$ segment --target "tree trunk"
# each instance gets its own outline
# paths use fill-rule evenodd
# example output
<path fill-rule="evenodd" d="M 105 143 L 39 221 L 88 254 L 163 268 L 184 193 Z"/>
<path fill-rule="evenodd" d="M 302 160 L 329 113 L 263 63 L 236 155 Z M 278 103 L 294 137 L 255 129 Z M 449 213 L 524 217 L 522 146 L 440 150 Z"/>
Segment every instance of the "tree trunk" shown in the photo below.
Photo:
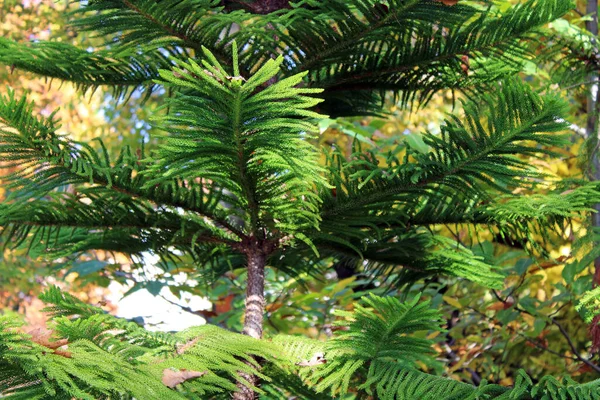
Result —
<path fill-rule="evenodd" d="M 589 169 L 594 172 L 590 178 L 594 180 L 600 180 L 600 156 L 598 153 L 598 144 L 600 144 L 599 125 L 598 123 L 600 103 L 598 98 L 599 84 L 599 77 L 597 72 L 593 72 L 589 77 L 589 81 L 593 82 L 588 94 L 587 109 L 587 114 L 586 133 L 587 139 L 592 141 L 595 145 L 595 149 L 591 155 L 590 163 L 592 164 Z M 588 0 L 586 7 L 586 14 L 591 15 L 591 20 L 586 21 L 586 29 L 595 36 L 598 37 L 598 0 Z M 596 228 L 600 227 L 600 204 L 597 204 L 593 207 L 599 212 L 592 214 L 592 226 Z M 600 259 L 596 259 L 594 263 L 597 275 L 600 268 Z M 597 41 L 595 41 L 593 46 L 597 47 Z"/>
<path fill-rule="evenodd" d="M 262 250 L 255 249 L 250 252 L 247 257 L 247 264 L 248 273 L 246 294 L 245 307 L 245 314 L 243 334 L 259 339 L 262 337 L 265 301 L 264 296 L 264 283 L 266 256 Z"/>
<path fill-rule="evenodd" d="M 264 295 L 264 278 L 266 259 L 266 255 L 262 248 L 255 248 L 249 250 L 247 254 L 247 274 L 248 272 L 245 306 L 245 313 L 243 334 L 259 339 L 262 337 L 265 302 Z M 239 383 L 238 384 L 238 390 L 233 397 L 234 400 L 254 400 L 258 397 L 253 390 Z M 258 384 L 258 378 L 252 374 L 240 373 L 241 377 L 245 379 L 255 386 Z"/>

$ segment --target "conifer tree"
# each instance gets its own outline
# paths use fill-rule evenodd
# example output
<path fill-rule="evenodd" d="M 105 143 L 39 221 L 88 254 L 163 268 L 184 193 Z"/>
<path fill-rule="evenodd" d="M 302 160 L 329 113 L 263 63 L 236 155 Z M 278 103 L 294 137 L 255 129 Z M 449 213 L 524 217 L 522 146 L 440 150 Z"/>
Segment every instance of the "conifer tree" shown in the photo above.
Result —
<path fill-rule="evenodd" d="M 235 399 L 284 398 L 290 393 L 305 398 L 327 398 L 349 390 L 382 398 L 519 398 L 577 393 L 596 399 L 600 382 L 583 385 L 547 378 L 536 384 L 522 372 L 514 389 L 484 384 L 478 388 L 418 372 L 415 362 L 435 363 L 429 354 L 430 341 L 409 335 L 415 331 L 440 330 L 440 315 L 423 302 L 373 296 L 363 299 L 354 312 L 342 315 L 342 331 L 327 344 L 288 336 L 263 341 L 264 287 L 265 268 L 276 268 L 295 276 L 319 273 L 318 258 L 363 260 L 364 268 L 380 275 L 399 267 L 398 281 L 405 284 L 432 275 L 452 275 L 495 288 L 502 286 L 503 273 L 463 246 L 428 229 L 435 224 L 459 224 L 490 227 L 505 236 L 536 247 L 534 235 L 560 229 L 600 199 L 596 185 L 567 182 L 543 186 L 544 175 L 528 163 L 528 158 L 553 155 L 552 147 L 564 144 L 564 103 L 553 94 L 538 94 L 514 78 L 522 63 L 535 57 L 540 27 L 571 10 L 567 0 L 530 0 L 503 12 L 487 1 L 375 0 L 229 1 L 200 0 L 87 0 L 72 16 L 72 28 L 105 38 L 105 46 L 91 50 L 60 42 L 15 43 L 0 37 L 0 63 L 78 85 L 82 90 L 109 87 L 115 101 L 126 101 L 133 92 L 164 93 L 164 109 L 152 122 L 165 132 L 156 151 L 125 147 L 116 157 L 99 144 L 77 142 L 57 134 L 59 120 L 35 114 L 34 105 L 7 90 L 0 100 L 0 157 L 20 170 L 10 176 L 10 200 L 0 206 L 0 227 L 9 246 L 27 246 L 35 253 L 54 259 L 98 248 L 135 255 L 150 251 L 166 260 L 191 260 L 208 281 L 241 264 L 247 271 L 244 335 L 237 335 L 212 327 L 200 327 L 173 335 L 153 334 L 83 304 L 53 288 L 44 295 L 56 317 L 53 333 L 22 335 L 11 318 L 3 318 L 0 346 L 0 389 L 11 398 L 112 398 L 163 399 L 226 397 L 233 391 Z M 318 154 L 311 141 L 317 117 L 369 116 L 382 112 L 382 103 L 390 93 L 403 107 L 424 104 L 437 91 L 449 89 L 466 94 L 463 117 L 449 116 L 439 135 L 425 134 L 423 145 L 406 145 L 401 154 L 357 145 L 349 160 L 334 149 L 326 150 L 327 165 L 319 165 Z M 536 192 L 530 196 L 519 196 L 516 189 Z"/>

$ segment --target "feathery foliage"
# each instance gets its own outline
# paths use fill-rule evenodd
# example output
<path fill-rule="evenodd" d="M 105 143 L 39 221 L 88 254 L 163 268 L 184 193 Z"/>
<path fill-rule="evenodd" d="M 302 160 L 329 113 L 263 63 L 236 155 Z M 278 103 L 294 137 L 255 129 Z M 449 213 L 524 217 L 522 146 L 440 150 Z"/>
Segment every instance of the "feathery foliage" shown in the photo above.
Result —
<path fill-rule="evenodd" d="M 296 88 L 305 73 L 292 76 L 277 82 L 258 92 L 255 91 L 276 75 L 284 57 L 268 61 L 246 81 L 239 73 L 237 61 L 237 49 L 234 42 L 233 76 L 225 70 L 208 51 L 202 67 L 191 60 L 189 64 L 182 63 L 171 71 L 162 73 L 161 77 L 180 94 L 169 100 L 165 106 L 170 108 L 170 114 L 158 121 L 170 134 L 155 156 L 158 160 L 147 174 L 158 178 L 149 179 L 148 186 L 173 176 L 190 180 L 199 176 L 217 183 L 228 190 L 227 202 L 235 209 L 246 210 L 250 213 L 238 216 L 244 221 L 250 221 L 250 226 L 245 226 L 243 231 L 255 234 L 264 227 L 291 233 L 305 227 L 316 227 L 318 223 L 318 199 L 313 188 L 324 186 L 314 149 L 306 140 L 306 136 L 314 132 L 314 124 L 301 118 L 318 118 L 318 114 L 308 110 L 321 101 L 304 95 L 319 93 L 321 90 Z"/>
<path fill-rule="evenodd" d="M 2 393 L 19 398 L 70 398 L 75 397 L 85 399 L 116 398 L 167 398 L 172 399 L 199 398 L 219 392 L 235 390 L 235 381 L 240 370 L 257 373 L 252 356 L 257 356 L 274 359 L 273 349 L 265 343 L 211 326 L 201 326 L 175 334 L 151 333 L 134 323 L 118 319 L 79 301 L 53 287 L 47 290 L 42 298 L 53 305 L 47 309 L 54 315 L 54 326 L 45 335 L 35 331 L 30 336 L 17 331 L 19 324 L 7 317 L 2 317 L 2 373 L 0 380 Z M 203 374 L 197 378 L 187 382 L 183 391 L 173 391 L 164 380 L 166 371 L 172 371 L 176 374 L 182 371 L 195 371 Z M 12 375 L 17 371 L 21 372 L 16 378 Z"/>
<path fill-rule="evenodd" d="M 533 236 L 540 234 L 546 239 L 552 230 L 561 231 L 569 219 L 590 209 L 590 203 L 600 198 L 595 184 L 582 185 L 570 188 L 558 187 L 543 194 L 525 197 L 514 193 L 517 188 L 535 189 L 544 174 L 530 164 L 523 155 L 539 158 L 554 153 L 551 149 L 562 144 L 565 137 L 555 134 L 566 127 L 559 117 L 563 111 L 564 104 L 554 95 L 539 96 L 520 83 L 509 81 L 496 87 L 495 95 L 482 95 L 464 104 L 465 118 L 451 117 L 442 127 L 441 135 L 425 134 L 423 140 L 427 150 L 408 147 L 401 160 L 393 150 L 383 155 L 378 147 L 366 149 L 357 148 L 348 161 L 340 152 L 330 153 L 327 164 L 329 183 L 335 189 L 321 192 L 323 202 L 320 231 L 308 234 L 323 254 L 347 258 L 362 258 L 372 263 L 365 267 L 377 276 L 386 276 L 392 267 L 400 264 L 421 276 L 434 271 L 464 277 L 490 287 L 498 287 L 504 277 L 455 241 L 432 234 L 428 227 L 445 224 L 472 225 L 498 229 L 501 235 L 527 241 L 534 249 L 541 249 Z M 286 253 L 288 264 L 301 255 Z"/>
<path fill-rule="evenodd" d="M 354 312 L 343 312 L 338 326 L 344 327 L 327 343 L 289 335 L 279 335 L 265 342 L 209 326 L 196 327 L 176 334 L 151 333 L 131 322 L 117 319 L 52 287 L 43 296 L 54 316 L 51 331 L 22 334 L 14 318 L 2 317 L 0 352 L 0 387 L 8 398 L 92 398 L 97 399 L 120 398 L 219 398 L 224 391 L 236 389 L 234 383 L 239 370 L 254 371 L 270 381 L 263 389 L 265 398 L 285 398 L 291 391 L 306 399 L 330 399 L 327 390 L 334 396 L 344 395 L 351 384 L 362 393 L 389 399 L 597 399 L 600 381 L 578 384 L 568 379 L 561 382 L 549 376 L 535 384 L 523 370 L 518 372 L 515 387 L 511 389 L 483 382 L 477 387 L 418 371 L 416 363 L 428 360 L 432 341 L 415 335 L 419 332 L 440 332 L 441 314 L 417 299 L 403 303 L 394 298 L 374 296 L 364 297 Z M 258 355 L 269 363 L 260 372 L 256 371 L 251 356 Z M 185 376 L 186 371 L 204 373 L 197 376 Z M 99 370 L 97 366 L 109 363 L 112 367 Z"/>
<path fill-rule="evenodd" d="M 316 115 L 304 109 L 316 102 L 303 95 L 305 89 L 290 89 L 300 77 L 285 79 L 231 108 L 237 90 L 241 99 L 271 77 L 281 60 L 265 64 L 258 77 L 242 83 L 215 66 L 213 72 L 191 64 L 166 76 L 184 87 L 200 87 L 207 91 L 222 87 L 224 98 L 214 105 L 199 94 L 181 94 L 168 103 L 173 113 L 158 122 L 173 135 L 165 138 L 165 144 L 150 158 L 126 148 L 114 162 L 106 151 L 56 135 L 57 120 L 35 117 L 25 99 L 16 100 L 12 93 L 1 100 L 0 115 L 6 126 L 1 131 L 0 152 L 14 165 L 24 167 L 10 176 L 12 192 L 8 203 L 0 206 L 0 220 L 15 247 L 25 243 L 37 254 L 58 257 L 93 249 L 117 250 L 135 254 L 150 250 L 167 258 L 176 251 L 185 251 L 197 261 L 207 263 L 206 252 L 227 255 L 227 248 L 236 250 L 246 235 L 277 240 L 297 238 L 309 244 L 291 249 L 276 264 L 294 264 L 294 259 L 318 248 L 323 255 L 363 257 L 377 274 L 385 271 L 387 267 L 401 265 L 422 275 L 440 273 L 460 276 L 496 288 L 503 277 L 463 247 L 450 240 L 432 234 L 425 228 L 437 224 L 480 224 L 500 228 L 503 234 L 526 238 L 543 231 L 539 226 L 561 228 L 567 219 L 589 209 L 588 205 L 600 196 L 594 186 L 577 187 L 565 195 L 549 194 L 524 198 L 510 194 L 516 187 L 531 188 L 541 175 L 518 155 L 540 156 L 549 153 L 548 147 L 562 143 L 554 133 L 565 126 L 558 119 L 563 105 L 552 95 L 542 97 L 513 82 L 504 82 L 496 99 L 488 94 L 465 104 L 465 120 L 447 120 L 440 137 L 429 134 L 423 137 L 431 151 L 424 152 L 408 147 L 402 161 L 391 151 L 381 166 L 375 149 L 357 150 L 349 162 L 335 152 L 329 157 L 327 179 L 320 178 L 314 152 L 302 136 L 289 132 L 284 146 L 280 143 L 287 129 L 310 133 L 311 125 L 296 118 Z M 230 124 L 242 108 L 269 110 L 267 99 L 272 100 L 273 111 L 260 117 L 241 116 L 243 131 Z M 211 109 L 222 107 L 225 114 L 217 119 Z M 281 96 L 286 96 L 291 108 L 281 109 Z M 64 193 L 63 187 L 74 184 L 76 193 Z M 478 120 L 478 115 L 489 115 L 484 125 Z M 196 115 L 204 116 L 193 125 L 188 125 Z M 282 118 L 264 118 L 281 111 Z M 33 196 L 39 199 L 26 202 L 19 200 Z"/>
<path fill-rule="evenodd" d="M 305 81 L 309 86 L 324 88 L 322 109 L 331 116 L 378 113 L 385 92 L 392 91 L 401 96 L 403 102 L 426 101 L 436 91 L 448 88 L 471 92 L 481 90 L 481 85 L 518 71 L 524 60 L 534 60 L 539 28 L 570 10 L 573 4 L 566 0 L 528 0 L 502 14 L 482 2 L 470 1 L 449 7 L 436 0 L 391 0 L 380 2 L 372 0 L 340 1 L 307 0 L 286 4 L 288 7 L 266 15 L 257 15 L 252 7 L 257 1 L 239 2 L 247 10 L 230 8 L 234 2 L 211 0 L 168 1 L 134 0 L 90 1 L 73 15 L 73 28 L 104 38 L 104 45 L 91 53 L 67 44 L 43 42 L 26 45 L 0 41 L 0 62 L 44 75 L 75 82 L 83 88 L 105 85 L 113 87 L 117 95 L 129 94 L 134 87 L 155 90 L 160 69 L 172 69 L 175 59 L 182 61 L 201 55 L 203 46 L 210 50 L 221 63 L 232 66 L 232 40 L 243 49 L 240 59 L 240 75 L 247 78 L 272 56 L 284 55 L 284 77 L 306 71 Z M 465 55 L 471 74 L 461 73 Z"/>
<path fill-rule="evenodd" d="M 134 101 L 140 91 L 164 103 L 151 123 L 164 132 L 154 150 L 123 148 L 115 158 L 102 143 L 81 143 L 60 134 L 60 123 L 54 116 L 40 117 L 26 98 L 9 91 L 0 97 L 0 156 L 5 166 L 16 170 L 8 176 L 9 199 L 0 206 L 0 228 L 5 245 L 51 259 L 68 259 L 90 250 L 107 250 L 141 257 L 150 251 L 167 263 L 191 263 L 208 285 L 231 268 L 247 266 L 244 336 L 206 325 L 173 334 L 150 333 L 135 324 L 115 318 L 51 287 L 44 296 L 54 320 L 48 332 L 23 333 L 13 318 L 0 319 L 0 393 L 7 398 L 161 399 L 234 397 L 239 400 L 293 396 L 315 399 L 352 393 L 385 399 L 596 398 L 600 383 L 578 384 L 546 377 L 536 382 L 520 371 L 514 389 L 483 382 L 477 387 L 430 374 L 437 366 L 427 334 L 441 331 L 442 316 L 418 297 L 404 303 L 395 298 L 372 295 L 355 304 L 354 311 L 338 313 L 335 336 L 326 342 L 286 335 L 260 340 L 263 329 L 265 268 L 279 269 L 296 278 L 323 273 L 321 259 L 352 264 L 387 288 L 411 284 L 423 278 L 442 275 L 462 278 L 501 290 L 506 272 L 477 255 L 467 244 L 440 234 L 438 226 L 467 227 L 474 243 L 481 228 L 526 244 L 530 252 L 544 252 L 544 241 L 563 233 L 570 221 L 585 214 L 600 198 L 597 185 L 553 181 L 530 160 L 557 155 L 556 149 L 565 143 L 564 103 L 554 94 L 538 94 L 512 76 L 537 54 L 540 27 L 569 11 L 573 4 L 566 0 L 529 0 L 502 12 L 491 2 L 466 0 L 452 6 L 433 0 L 312 0 L 290 1 L 144 0 L 89 0 L 71 13 L 73 27 L 102 41 L 95 49 L 56 42 L 17 43 L 0 38 L 0 63 L 57 79 L 75 82 L 82 90 L 112 87 L 114 102 Z M 449 115 L 438 134 L 424 133 L 420 142 L 402 142 L 394 149 L 356 144 L 349 157 L 336 149 L 325 149 L 326 164 L 322 167 L 313 144 L 317 118 L 380 114 L 387 95 L 403 106 L 424 105 L 434 93 L 448 89 L 466 94 L 460 115 Z M 594 302 L 595 291 L 581 301 L 586 308 Z"/>
<path fill-rule="evenodd" d="M 294 89 L 301 76 L 287 78 L 257 93 L 252 92 L 275 74 L 282 59 L 269 62 L 248 82 L 230 78 L 211 54 L 206 54 L 214 66 L 205 61 L 205 70 L 193 63 L 163 75 L 175 86 L 191 90 L 172 99 L 167 105 L 174 113 L 157 122 L 172 134 L 149 163 L 142 150 L 135 154 L 127 147 L 113 163 L 103 145 L 98 152 L 87 144 L 74 142 L 56 134 L 58 123 L 52 117 L 36 118 L 25 99 L 16 100 L 12 93 L 1 100 L 3 128 L 0 150 L 12 164 L 24 167 L 10 176 L 13 199 L 32 196 L 41 198 L 33 202 L 14 202 L 2 206 L 2 219 L 14 225 L 8 235 L 17 242 L 31 233 L 44 240 L 38 243 L 64 254 L 96 248 L 118 250 L 116 240 L 128 240 L 130 254 L 152 249 L 159 254 L 171 246 L 200 255 L 199 243 L 214 246 L 227 243 L 235 247 L 243 235 L 258 235 L 266 227 L 275 235 L 291 234 L 304 228 L 318 226 L 318 200 L 314 188 L 324 184 L 316 159 L 316 152 L 305 140 L 314 129 L 312 124 L 300 119 L 319 115 L 306 109 L 319 101 L 303 95 L 318 92 L 313 89 Z M 67 185 L 77 185 L 76 194 L 60 191 Z M 208 97 L 219 87 L 225 89 L 222 97 Z M 189 128 L 190 118 L 204 123 Z M 191 212 L 183 216 L 176 212 L 177 207 Z M 224 106 L 230 108 L 220 115 L 214 113 Z M 45 161 L 41 168 L 34 167 L 41 158 Z M 85 235 L 87 239 L 76 241 L 72 237 Z M 235 221 L 247 221 L 246 225 L 235 226 Z M 70 235 L 60 234 L 66 227 Z M 206 80 L 194 83 L 202 75 Z M 68 242 L 76 247 L 63 247 Z M 161 209 L 153 205 L 168 206 Z"/>

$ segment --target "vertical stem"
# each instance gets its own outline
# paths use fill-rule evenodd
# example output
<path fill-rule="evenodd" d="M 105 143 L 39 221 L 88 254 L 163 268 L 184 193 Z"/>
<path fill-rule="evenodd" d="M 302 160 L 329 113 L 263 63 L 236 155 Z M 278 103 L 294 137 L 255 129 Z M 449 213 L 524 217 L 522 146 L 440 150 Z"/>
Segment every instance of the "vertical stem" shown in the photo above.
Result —
<path fill-rule="evenodd" d="M 245 316 L 243 334 L 259 339 L 262 337 L 265 301 L 264 296 L 264 279 L 266 256 L 262 250 L 255 249 L 250 251 L 247 257 L 247 263 L 248 275 L 245 304 Z"/>
<path fill-rule="evenodd" d="M 600 103 L 598 98 L 599 84 L 599 74 L 595 71 L 590 74 L 589 79 L 593 83 L 588 94 L 587 111 L 586 136 L 594 146 L 591 156 L 590 162 L 591 164 L 589 170 L 593 171 L 591 179 L 596 180 L 600 180 L 600 158 L 598 146 L 600 145 L 600 135 L 598 122 Z M 586 14 L 591 15 L 592 18 L 586 22 L 586 29 L 597 38 L 598 34 L 598 0 L 588 0 L 586 7 Z M 596 228 L 600 226 L 600 204 L 596 204 L 594 207 L 598 212 L 592 215 L 592 226 Z M 596 259 L 594 263 L 597 273 L 600 269 L 600 259 Z M 597 40 L 593 42 L 597 54 Z"/>
<path fill-rule="evenodd" d="M 263 249 L 257 246 L 253 246 L 247 253 L 247 284 L 245 304 L 244 328 L 242 333 L 251 337 L 258 339 L 262 338 L 265 302 L 264 293 L 264 277 L 266 261 L 266 254 Z M 257 399 L 256 393 L 251 389 L 238 382 L 238 390 L 233 396 L 233 400 L 253 400 Z M 258 376 L 240 372 L 240 376 L 255 386 L 258 384 Z"/>
<path fill-rule="evenodd" d="M 590 74 L 590 82 L 593 82 L 588 93 L 587 104 L 587 113 L 586 134 L 588 138 L 597 136 L 597 121 L 598 117 L 597 113 L 598 93 L 598 75 L 595 71 Z M 588 0 L 586 7 L 586 14 L 590 15 L 591 19 L 586 21 L 586 28 L 592 35 L 597 36 L 598 34 L 598 17 L 597 13 L 598 5 L 598 0 Z M 593 46 L 597 45 L 596 40 L 593 40 Z"/>

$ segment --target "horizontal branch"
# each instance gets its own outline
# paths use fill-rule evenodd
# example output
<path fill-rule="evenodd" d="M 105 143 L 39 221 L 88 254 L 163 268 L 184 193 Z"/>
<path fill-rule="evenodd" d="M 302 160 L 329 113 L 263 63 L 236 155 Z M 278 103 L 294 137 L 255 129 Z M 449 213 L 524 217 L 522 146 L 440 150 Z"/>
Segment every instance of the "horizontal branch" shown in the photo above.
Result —
<path fill-rule="evenodd" d="M 109 190 L 113 190 L 120 193 L 133 197 L 137 197 L 151 202 L 158 206 L 166 204 L 173 207 L 182 209 L 200 215 L 198 216 L 206 217 L 218 226 L 225 228 L 228 232 L 242 239 L 248 238 L 247 236 L 225 220 L 208 213 L 206 211 L 191 207 L 187 203 L 180 201 L 175 201 L 172 199 L 161 198 L 159 199 L 150 197 L 143 190 L 132 190 L 123 186 L 119 186 L 118 184 L 112 183 L 111 187 L 108 187 L 108 183 L 105 179 L 104 181 L 98 178 L 98 180 L 94 179 L 94 182 L 101 185 Z"/>
<path fill-rule="evenodd" d="M 113 224 L 103 224 L 99 222 L 94 223 L 64 222 L 9 221 L 4 227 L 12 225 L 13 226 L 18 226 L 18 225 L 34 227 L 78 228 L 85 229 L 115 230 L 124 229 L 134 229 L 138 231 L 156 229 L 163 231 L 168 231 L 173 232 L 180 229 L 180 227 L 173 227 L 172 229 L 161 227 L 149 226 L 145 224 L 125 224 L 121 225 Z M 189 241 L 182 242 L 182 244 L 193 244 L 192 240 L 195 242 L 200 242 L 220 244 L 224 244 L 235 250 L 241 249 L 241 242 L 238 242 L 228 239 L 205 235 L 195 235 L 188 236 Z"/>

